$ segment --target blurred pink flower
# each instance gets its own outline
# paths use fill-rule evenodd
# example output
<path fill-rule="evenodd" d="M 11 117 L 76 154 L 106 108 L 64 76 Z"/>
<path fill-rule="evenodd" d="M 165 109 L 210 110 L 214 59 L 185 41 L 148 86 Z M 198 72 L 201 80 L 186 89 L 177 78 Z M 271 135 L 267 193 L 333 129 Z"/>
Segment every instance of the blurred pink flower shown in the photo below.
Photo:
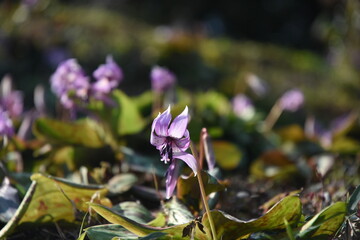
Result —
<path fill-rule="evenodd" d="M 59 97 L 61 103 L 65 108 L 70 109 L 75 106 L 74 100 L 76 99 L 84 101 L 87 100 L 90 86 L 89 79 L 84 73 L 81 67 L 78 63 L 76 59 L 69 59 L 61 63 L 60 63 L 54 74 L 52 75 L 50 80 L 51 86 L 52 91 Z"/>
<path fill-rule="evenodd" d="M 170 71 L 167 68 L 156 66 L 152 68 L 152 69 L 150 77 L 151 79 L 152 89 L 157 92 L 164 92 L 169 89 L 175 84 L 176 80 L 176 76 Z"/>
<path fill-rule="evenodd" d="M 113 59 L 111 56 L 107 56 L 106 63 L 101 65 L 94 71 L 93 75 L 94 77 L 97 81 L 93 84 L 92 89 L 95 95 L 99 95 L 108 94 L 119 85 L 123 78 L 123 73 L 121 69 Z"/>
<path fill-rule="evenodd" d="M 297 111 L 303 104 L 304 102 L 304 96 L 302 92 L 300 90 L 296 89 L 292 89 L 284 93 L 280 99 L 279 98 L 279 103 L 282 109 L 285 110 L 293 112 Z"/>

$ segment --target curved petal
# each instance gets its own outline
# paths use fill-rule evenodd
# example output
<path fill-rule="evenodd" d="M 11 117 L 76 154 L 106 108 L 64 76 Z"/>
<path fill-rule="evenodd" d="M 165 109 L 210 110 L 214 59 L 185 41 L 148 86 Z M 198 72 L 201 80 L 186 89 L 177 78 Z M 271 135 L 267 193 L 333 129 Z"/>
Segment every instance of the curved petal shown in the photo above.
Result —
<path fill-rule="evenodd" d="M 175 118 L 171 124 L 168 132 L 171 137 L 179 139 L 180 138 L 184 136 L 185 130 L 186 130 L 189 118 L 188 113 L 188 107 L 186 106 L 183 112 Z"/>
<path fill-rule="evenodd" d="M 150 143 L 158 149 L 161 149 L 160 145 L 161 146 L 165 143 L 166 139 L 165 137 L 160 137 L 156 136 L 156 134 L 152 132 L 151 135 L 150 139 Z"/>
<path fill-rule="evenodd" d="M 163 136 L 164 137 L 168 136 L 168 130 L 170 122 L 172 117 L 170 113 L 170 105 L 167 110 L 160 114 L 159 114 L 157 118 L 155 118 L 152 127 L 152 129 L 154 129 L 156 134 L 159 136 Z M 152 131 L 153 133 L 153 130 Z"/>
<path fill-rule="evenodd" d="M 197 166 L 197 162 L 193 155 L 190 154 L 185 152 L 175 152 L 173 156 L 173 158 L 179 159 L 185 162 L 193 171 L 196 176 L 198 170 Z"/>
<path fill-rule="evenodd" d="M 172 146 L 173 152 L 185 152 L 188 148 L 190 144 L 190 139 L 189 132 L 186 128 L 184 135 L 184 137 L 179 139 L 174 139 L 172 142 Z"/>
<path fill-rule="evenodd" d="M 176 186 L 180 170 L 180 165 L 177 161 L 173 161 L 170 165 L 166 173 L 166 198 L 169 199 L 172 195 Z"/>

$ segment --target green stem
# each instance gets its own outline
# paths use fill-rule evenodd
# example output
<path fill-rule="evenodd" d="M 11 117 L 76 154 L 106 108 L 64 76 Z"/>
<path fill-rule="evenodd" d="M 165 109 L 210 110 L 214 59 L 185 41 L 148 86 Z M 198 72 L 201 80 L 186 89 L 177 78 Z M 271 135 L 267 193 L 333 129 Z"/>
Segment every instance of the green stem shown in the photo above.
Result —
<path fill-rule="evenodd" d="M 210 208 L 209 208 L 206 196 L 206 194 L 203 182 L 201 175 L 201 168 L 199 167 L 198 160 L 198 156 L 192 142 L 191 141 L 190 147 L 193 154 L 197 158 L 197 162 L 198 168 L 197 175 L 200 191 L 202 200 L 209 220 L 212 237 L 213 240 L 217 240 L 217 237 L 214 222 L 210 212 Z"/>

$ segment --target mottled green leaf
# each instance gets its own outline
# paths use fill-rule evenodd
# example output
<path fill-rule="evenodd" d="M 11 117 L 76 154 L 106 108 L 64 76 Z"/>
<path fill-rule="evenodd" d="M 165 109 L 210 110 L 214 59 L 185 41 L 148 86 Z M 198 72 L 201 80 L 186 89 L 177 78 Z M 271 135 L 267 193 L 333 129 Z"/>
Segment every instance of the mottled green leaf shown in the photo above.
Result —
<path fill-rule="evenodd" d="M 123 240 L 133 240 L 138 239 L 138 237 L 121 226 L 116 224 L 107 224 L 103 225 L 100 225 L 94 226 L 84 229 L 85 232 L 87 237 L 91 240 L 109 240 L 115 238 L 117 238 Z"/>
<path fill-rule="evenodd" d="M 59 144 L 73 144 L 96 148 L 106 145 L 102 137 L 102 130 L 95 121 L 88 119 L 80 120 L 76 122 L 63 122 L 58 120 L 47 118 L 38 118 L 33 125 L 33 132 L 38 138 L 43 139 L 52 143 Z"/>
<path fill-rule="evenodd" d="M 127 201 L 128 202 L 122 202 L 117 205 L 113 206 L 112 209 L 114 211 L 121 215 L 126 217 L 139 223 L 145 224 L 153 220 L 154 219 L 150 211 L 149 211 L 142 205 L 140 203 Z"/>
<path fill-rule="evenodd" d="M 298 196 L 288 196 L 283 199 L 270 209 L 266 214 L 259 218 L 254 220 L 247 221 L 243 221 L 229 215 L 223 212 L 219 211 L 211 211 L 212 216 L 216 227 L 217 239 L 228 240 L 241 239 L 249 234 L 261 231 L 268 230 L 284 229 L 286 227 L 284 223 L 284 218 L 291 225 L 297 224 L 301 216 L 301 204 L 300 200 Z M 206 214 L 202 222 L 205 227 L 209 230 L 209 222 Z"/>
<path fill-rule="evenodd" d="M 108 188 L 110 193 L 113 194 L 119 194 L 123 193 L 127 191 L 138 181 L 137 177 L 133 174 L 129 173 L 125 174 L 120 174 L 113 177 L 108 181 Z"/>
<path fill-rule="evenodd" d="M 92 186 L 72 183 L 64 179 L 47 176 L 40 174 L 33 174 L 31 178 L 32 179 L 32 183 L 14 216 L 0 232 L 0 239 L 1 239 L 9 234 L 20 224 L 30 222 L 38 224 L 46 222 L 55 222 L 61 220 L 72 222 L 76 219 L 76 211 L 79 210 L 86 211 L 89 209 L 85 202 L 93 201 L 110 206 L 111 204 L 108 199 L 104 197 L 107 192 L 106 188 L 102 186 Z"/>
<path fill-rule="evenodd" d="M 194 217 L 184 204 L 183 204 L 175 197 L 174 196 L 171 200 L 165 203 L 164 210 L 168 217 L 168 225 L 178 225 L 190 222 L 194 219 Z"/>
<path fill-rule="evenodd" d="M 152 233 L 162 232 L 168 234 L 170 239 L 182 239 L 182 230 L 189 224 L 183 224 L 164 228 L 152 227 L 148 225 L 138 223 L 128 218 L 116 213 L 110 209 L 104 206 L 97 204 L 93 203 L 89 203 L 90 207 L 107 220 L 111 223 L 118 224 L 122 226 L 131 232 L 137 235 L 137 236 L 144 237 Z M 196 231 L 196 238 L 202 240 L 207 239 L 206 235 L 199 231 Z"/>
<path fill-rule="evenodd" d="M 70 222 L 75 220 L 75 210 L 78 209 L 83 211 L 87 211 L 87 206 L 85 203 L 92 200 L 98 202 L 109 205 L 109 200 L 103 197 L 107 194 L 107 190 L 104 186 L 76 184 L 64 179 L 47 176 L 40 174 L 35 174 L 30 178 L 37 183 L 35 192 L 29 205 L 28 209 L 22 217 L 20 223 L 29 222 L 45 222 L 63 220 L 70 221 Z"/>
<path fill-rule="evenodd" d="M 337 202 L 324 209 L 307 222 L 301 229 L 298 235 L 299 238 L 304 239 L 327 239 L 335 233 L 339 228 L 342 224 L 345 218 L 347 211 L 347 204 L 344 202 Z"/>

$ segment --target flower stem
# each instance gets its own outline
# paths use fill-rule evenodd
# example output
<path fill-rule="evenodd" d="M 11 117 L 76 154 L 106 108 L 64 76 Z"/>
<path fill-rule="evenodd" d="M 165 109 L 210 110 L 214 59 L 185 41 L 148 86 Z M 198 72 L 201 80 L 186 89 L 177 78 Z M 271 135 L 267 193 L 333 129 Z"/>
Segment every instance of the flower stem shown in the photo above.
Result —
<path fill-rule="evenodd" d="M 201 169 L 198 162 L 199 161 L 197 152 L 192 142 L 191 141 L 190 147 L 193 154 L 197 158 L 197 162 L 198 168 L 197 175 L 200 191 L 202 200 L 209 220 L 212 237 L 213 240 L 217 240 L 217 237 L 214 222 L 210 212 L 210 209 L 207 201 L 206 194 L 202 178 L 201 173 Z"/>
<path fill-rule="evenodd" d="M 276 102 L 275 104 L 270 111 L 270 112 L 264 121 L 263 129 L 265 133 L 266 132 L 270 131 L 280 116 L 283 110 L 280 105 L 279 102 Z"/>

